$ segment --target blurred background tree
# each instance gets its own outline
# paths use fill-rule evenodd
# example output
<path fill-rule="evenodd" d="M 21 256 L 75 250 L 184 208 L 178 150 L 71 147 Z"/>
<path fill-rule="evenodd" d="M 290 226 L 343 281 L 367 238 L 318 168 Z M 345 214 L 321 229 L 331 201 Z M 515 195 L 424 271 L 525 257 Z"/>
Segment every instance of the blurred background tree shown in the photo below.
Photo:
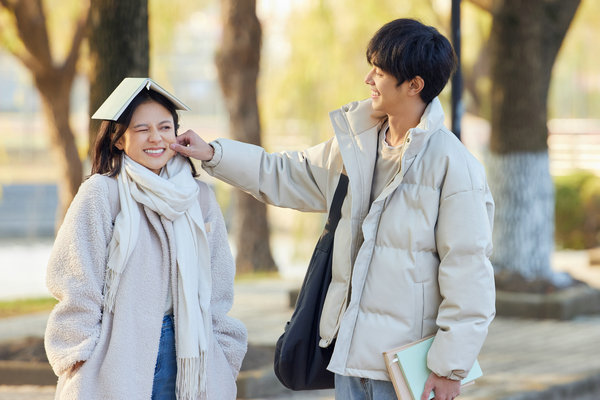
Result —
<path fill-rule="evenodd" d="M 59 203 L 57 211 L 56 226 L 60 226 L 65 213 L 82 180 L 82 165 L 69 119 L 71 91 L 81 46 L 85 36 L 85 27 L 88 19 L 89 3 L 85 1 L 68 9 L 72 14 L 68 21 L 75 21 L 68 48 L 64 49 L 52 48 L 45 9 L 41 0 L 1 0 L 0 5 L 9 13 L 13 23 L 3 29 L 1 38 L 3 46 L 11 52 L 30 72 L 41 99 L 43 110 L 51 138 L 52 147 L 61 178 L 58 184 Z M 62 58 L 52 53 L 61 52 L 65 54 Z"/>
<path fill-rule="evenodd" d="M 125 77 L 148 77 L 152 66 L 151 59 L 156 63 L 173 45 L 177 24 L 188 15 L 205 6 L 205 0 L 193 5 L 183 0 L 172 0 L 166 8 L 165 3 L 159 0 L 132 0 L 128 1 L 108 0 L 96 0 L 91 3 L 90 19 L 88 25 L 89 56 L 87 68 L 90 88 L 89 95 L 89 115 L 91 116 L 108 96 Z M 88 150 L 91 155 L 100 121 L 90 120 L 88 140 Z M 165 67 L 164 63 L 159 63 L 152 76 L 164 86 L 168 86 L 164 74 L 160 69 Z"/>
<path fill-rule="evenodd" d="M 398 2 L 393 0 L 382 0 L 376 3 L 358 0 L 309 2 L 306 8 L 295 11 L 287 23 L 285 33 L 287 40 L 271 57 L 266 64 L 262 64 L 260 87 L 261 91 L 260 104 L 264 111 L 266 127 L 269 132 L 281 136 L 294 136 L 300 134 L 305 142 L 312 145 L 329 138 L 332 133 L 328 113 L 346 103 L 368 97 L 370 90 L 364 82 L 368 67 L 366 59 L 366 45 L 378 28 L 392 19 L 405 16 L 419 19 L 438 28 L 443 34 L 449 37 L 450 31 L 449 8 L 444 12 L 437 9 L 431 0 Z M 449 100 L 449 92 L 444 92 L 444 97 Z"/>
<path fill-rule="evenodd" d="M 353 0 L 256 0 L 257 14 L 263 30 L 258 79 L 258 116 L 253 122 L 262 144 L 270 151 L 305 148 L 328 138 L 331 134 L 328 112 L 350 101 L 369 97 L 369 88 L 362 82 L 368 69 L 364 53 L 368 41 L 378 27 L 394 18 L 403 17 L 417 18 L 449 36 L 450 0 L 404 1 L 382 0 L 376 3 Z M 511 52 L 503 61 L 492 53 L 499 48 L 492 39 L 492 24 L 498 30 L 500 7 L 524 8 L 523 13 L 536 14 L 530 9 L 538 7 L 542 17 L 544 7 L 555 7 L 559 14 L 567 13 L 556 0 L 525 1 L 463 0 L 462 5 L 462 50 L 465 116 L 463 138 L 471 151 L 487 164 L 492 186 L 496 180 L 491 170 L 500 171 L 508 177 L 521 173 L 491 166 L 488 161 L 496 156 L 525 154 L 517 146 L 536 141 L 539 150 L 530 153 L 547 153 L 545 120 L 555 118 L 600 118 L 600 76 L 598 72 L 600 1 L 583 0 L 561 47 L 549 52 L 541 37 L 557 27 L 550 23 L 546 33 L 539 33 L 539 15 L 531 16 L 532 25 L 514 32 L 531 36 L 508 43 L 516 53 L 528 46 L 539 59 L 529 69 L 546 68 L 538 74 L 550 82 L 544 117 L 532 110 L 539 128 L 508 132 L 510 139 L 502 137 L 507 129 L 495 127 L 491 156 L 486 153 L 491 119 L 500 119 L 497 109 L 498 80 L 492 75 L 500 62 L 515 63 Z M 168 5 L 158 0 L 148 0 L 146 12 L 143 2 L 139 9 L 118 12 L 126 15 L 122 26 L 134 21 L 147 12 L 148 29 L 149 74 L 190 104 L 195 111 L 181 114 L 184 126 L 200 131 L 208 139 L 227 135 L 230 109 L 222 97 L 213 58 L 214 50 L 224 39 L 226 27 L 219 17 L 220 0 L 187 1 L 173 0 Z M 0 137 L 0 178 L 3 184 L 26 179 L 29 183 L 64 181 L 47 159 L 46 143 L 39 133 L 46 127 L 37 123 L 37 101 L 21 88 L 3 96 L 0 124 L 5 132 L 18 132 Z M 27 49 L 20 38 L 12 7 L 18 4 L 38 4 L 44 7 L 54 60 L 66 60 L 73 41 L 75 21 L 81 20 L 85 3 L 72 0 L 0 0 L 1 49 Z M 296 253 L 301 265 L 305 265 L 323 223 L 323 216 L 267 207 L 274 257 Z M 82 42 L 79 70 L 71 103 L 77 110 L 72 116 L 80 158 L 88 153 L 87 111 L 96 109 L 87 103 L 88 84 L 94 68 L 87 56 L 88 47 Z M 230 188 L 215 181 L 214 186 L 233 233 L 237 216 L 236 207 L 230 207 Z M 519 101 L 540 92 L 522 78 L 508 98 Z M 545 207 L 544 221 L 552 222 L 551 204 L 543 195 L 529 214 L 542 214 L 541 209 Z M 510 261 L 528 274 L 547 273 L 549 262 L 536 263 L 541 268 Z M 446 88 L 440 97 L 448 115 L 450 91 Z M 7 58 L 0 50 L 0 67 L 7 78 Z M 27 78 L 9 80 L 11 85 L 32 86 Z M 552 226 L 541 241 L 552 244 Z M 106 0 L 100 0 L 91 7 L 110 3 Z M 546 260 L 551 250 L 539 251 Z M 496 204 L 508 202 L 500 194 Z M 8 105 L 6 99 L 15 96 L 15 101 Z M 144 45 L 138 45 L 134 51 L 143 51 Z M 501 252 L 502 244 L 496 244 L 496 251 Z M 269 243 L 264 237 L 256 243 Z M 530 41 L 537 41 L 541 47 L 537 48 Z M 127 7 L 119 2 L 112 7 Z M 586 200 L 592 210 L 594 202 Z"/>
<path fill-rule="evenodd" d="M 116 87 L 126 77 L 149 77 L 149 55 L 148 0 L 130 0 L 126 1 L 112 0 L 93 0 L 91 4 L 90 18 L 88 25 L 89 57 L 89 81 L 90 87 L 89 116 L 93 114 Z M 95 120 L 90 120 L 89 129 L 89 152 L 91 153 L 101 121 Z"/>
<path fill-rule="evenodd" d="M 259 70 L 262 32 L 260 23 L 256 15 L 256 0 L 221 0 L 221 12 L 223 28 L 221 43 L 215 58 L 218 69 L 219 80 L 229 115 L 229 132 L 233 139 L 261 146 L 261 131 L 257 100 L 257 82 Z M 243 273 L 255 271 L 276 271 L 277 269 L 271 253 L 266 211 L 266 206 L 249 195 L 235 189 L 235 214 L 233 230 L 235 245 L 237 250 L 236 261 L 237 271 Z"/>
<path fill-rule="evenodd" d="M 497 273 L 506 272 L 519 275 L 527 280 L 546 279 L 562 287 L 570 281 L 559 282 L 551 270 L 551 256 L 554 249 L 554 188 L 550 173 L 548 146 L 548 94 L 553 67 L 564 38 L 581 0 L 548 0 L 542 1 L 506 0 L 493 2 L 490 11 L 493 17 L 490 35 L 491 121 L 491 133 L 490 152 L 486 163 L 490 184 L 496 203 L 496 210 L 494 230 L 494 250 L 492 261 Z M 503 280 L 498 280 L 500 287 Z"/>

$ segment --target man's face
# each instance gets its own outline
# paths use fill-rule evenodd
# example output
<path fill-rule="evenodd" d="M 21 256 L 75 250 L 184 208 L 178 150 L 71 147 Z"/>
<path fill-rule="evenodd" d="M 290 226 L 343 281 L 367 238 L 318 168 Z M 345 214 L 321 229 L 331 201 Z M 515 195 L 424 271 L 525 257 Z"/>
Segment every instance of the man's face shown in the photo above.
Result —
<path fill-rule="evenodd" d="M 373 66 L 365 78 L 365 83 L 370 86 L 371 90 L 372 106 L 373 110 L 384 112 L 389 115 L 396 114 L 406 102 L 408 97 L 407 94 L 409 82 L 405 80 L 401 85 L 397 85 L 398 81 L 394 76 L 384 71 L 377 66 Z"/>

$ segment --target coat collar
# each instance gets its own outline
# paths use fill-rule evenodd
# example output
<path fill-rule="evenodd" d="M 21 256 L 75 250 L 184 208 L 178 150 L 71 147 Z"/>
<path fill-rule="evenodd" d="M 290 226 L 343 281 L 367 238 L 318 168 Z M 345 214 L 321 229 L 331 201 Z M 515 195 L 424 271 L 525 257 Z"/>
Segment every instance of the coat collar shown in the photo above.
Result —
<path fill-rule="evenodd" d="M 364 163 L 357 157 L 369 159 L 373 161 L 361 166 L 362 167 L 374 166 L 374 161 L 377 143 L 376 133 L 386 115 L 373 111 L 371 99 L 352 102 L 330 113 L 330 118 L 337 138 L 340 145 L 340 149 L 346 168 L 353 168 L 349 164 Z M 432 134 L 443 127 L 444 113 L 439 100 L 436 96 L 427 106 L 418 125 L 408 131 L 407 147 L 403 158 L 407 160 L 413 159 L 422 149 Z"/>
<path fill-rule="evenodd" d="M 386 115 L 372 110 L 372 99 L 364 99 L 366 100 L 352 102 L 343 106 L 339 109 L 331 112 L 330 115 L 336 134 L 339 139 L 340 134 L 349 134 L 355 136 L 371 130 L 381 124 Z M 424 143 L 428 139 L 429 135 L 442 127 L 445 116 L 439 99 L 436 97 L 426 107 L 418 125 L 409 130 L 409 135 L 412 136 L 412 143 L 410 147 L 418 147 L 417 143 Z"/>
<path fill-rule="evenodd" d="M 386 115 L 373 111 L 371 98 L 365 100 L 352 102 L 330 113 L 330 117 L 335 134 L 339 144 L 344 165 L 350 180 L 350 186 L 356 188 L 352 190 L 353 201 L 353 210 L 363 217 L 367 213 L 369 206 L 370 191 L 377 152 L 377 136 L 378 130 Z M 409 130 L 406 149 L 402 161 L 402 176 L 405 174 L 418 154 L 423 148 L 433 133 L 443 127 L 444 113 L 439 100 L 436 96 L 427 106 L 418 125 Z M 396 179 L 392 186 L 396 187 L 400 180 Z M 386 194 L 391 191 L 385 190 Z"/>
<path fill-rule="evenodd" d="M 409 160 L 417 155 L 421 150 L 429 139 L 432 134 L 443 127 L 444 119 L 444 112 L 439 99 L 436 97 L 428 104 L 422 116 L 419 124 L 415 127 L 410 129 L 407 138 L 409 142 L 405 152 L 404 157 Z"/>

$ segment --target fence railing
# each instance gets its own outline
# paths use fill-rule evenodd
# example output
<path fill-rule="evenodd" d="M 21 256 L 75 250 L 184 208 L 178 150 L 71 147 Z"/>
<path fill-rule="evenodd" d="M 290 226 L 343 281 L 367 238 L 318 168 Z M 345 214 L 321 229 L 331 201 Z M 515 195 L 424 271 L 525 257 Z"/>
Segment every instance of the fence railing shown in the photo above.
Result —
<path fill-rule="evenodd" d="M 551 175 L 564 175 L 577 169 L 581 169 L 591 171 L 600 176 L 600 120 L 590 119 L 581 120 L 579 119 L 557 119 L 549 121 L 548 126 L 549 133 L 548 141 Z"/>

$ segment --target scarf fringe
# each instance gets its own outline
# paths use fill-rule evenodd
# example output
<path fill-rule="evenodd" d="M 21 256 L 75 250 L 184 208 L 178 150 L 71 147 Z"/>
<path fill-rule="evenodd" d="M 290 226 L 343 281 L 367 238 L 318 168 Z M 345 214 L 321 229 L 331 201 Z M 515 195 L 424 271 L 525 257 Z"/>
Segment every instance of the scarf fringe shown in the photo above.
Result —
<path fill-rule="evenodd" d="M 104 309 L 110 312 L 114 312 L 114 308 L 120 280 L 122 274 L 110 268 L 107 268 L 106 273 L 104 288 Z"/>
<path fill-rule="evenodd" d="M 177 379 L 176 384 L 177 398 L 180 400 L 197 400 L 199 392 L 202 396 L 200 398 L 204 399 L 206 394 L 207 378 L 206 374 L 207 368 L 206 352 L 201 352 L 199 357 L 187 358 L 177 358 Z"/>

